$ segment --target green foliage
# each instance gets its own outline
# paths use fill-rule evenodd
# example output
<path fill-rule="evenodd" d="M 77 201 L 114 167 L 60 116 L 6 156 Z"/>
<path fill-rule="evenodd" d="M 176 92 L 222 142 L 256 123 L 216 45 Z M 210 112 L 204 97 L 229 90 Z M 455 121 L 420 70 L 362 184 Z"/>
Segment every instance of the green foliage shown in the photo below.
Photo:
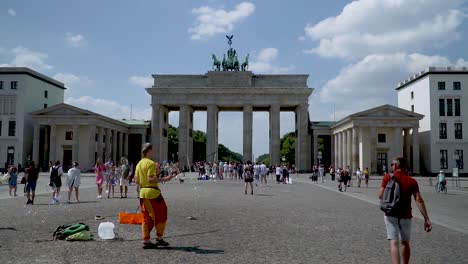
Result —
<path fill-rule="evenodd" d="M 324 140 L 322 137 L 319 137 L 318 140 L 317 145 L 318 143 L 318 151 L 324 152 L 325 151 L 325 147 Z"/>
<path fill-rule="evenodd" d="M 238 153 L 236 153 L 230 150 L 225 146 L 222 144 L 218 144 L 218 159 L 224 161 L 231 162 L 238 162 L 242 161 L 242 155 Z"/>
<path fill-rule="evenodd" d="M 270 154 L 266 153 L 267 154 L 263 154 L 257 157 L 256 161 L 261 163 L 264 162 L 268 166 L 270 166 Z"/>
<path fill-rule="evenodd" d="M 206 145 L 207 139 L 205 133 L 201 131 L 196 130 L 192 132 L 193 144 L 193 161 L 206 161 Z M 172 162 L 172 156 L 176 160 L 178 160 L 177 154 L 178 150 L 178 129 L 171 125 L 169 125 L 168 132 L 168 157 Z M 229 149 L 220 143 L 218 146 L 218 159 L 225 161 L 229 161 L 238 162 L 242 160 L 242 155 L 234 152 Z"/>
<path fill-rule="evenodd" d="M 284 135 L 280 140 L 281 152 L 280 150 L 281 155 L 280 160 L 283 161 L 282 159 L 284 156 L 286 162 L 290 164 L 294 164 L 295 162 L 295 135 L 294 131 Z"/>

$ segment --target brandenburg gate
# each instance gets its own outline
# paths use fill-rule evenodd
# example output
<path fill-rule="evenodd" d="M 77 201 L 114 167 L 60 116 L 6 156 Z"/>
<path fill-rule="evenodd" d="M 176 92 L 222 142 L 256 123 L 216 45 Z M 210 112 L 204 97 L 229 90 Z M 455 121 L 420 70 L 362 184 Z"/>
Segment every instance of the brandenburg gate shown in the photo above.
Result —
<path fill-rule="evenodd" d="M 269 144 L 270 164 L 280 164 L 280 111 L 295 111 L 295 128 L 296 144 L 295 167 L 301 171 L 309 171 L 311 167 L 311 141 L 309 131 L 308 99 L 314 89 L 307 87 L 308 75 L 258 75 L 246 70 L 248 66 L 248 56 L 240 69 L 236 52 L 231 47 L 228 51 L 228 59 L 223 59 L 223 70 L 220 70 L 220 63 L 213 54 L 213 70 L 201 75 L 173 75 L 161 74 L 153 75 L 154 83 L 152 87 L 145 90 L 151 95 L 152 115 L 151 140 L 155 150 L 155 160 L 159 161 L 168 160 L 168 112 L 173 111 L 179 111 L 178 148 L 179 166 L 183 168 L 192 164 L 193 160 L 193 141 L 192 136 L 194 111 L 207 111 L 207 137 L 206 158 L 207 162 L 214 162 L 218 160 L 218 116 L 220 111 L 243 111 L 243 161 L 252 160 L 252 137 L 253 111 L 269 111 Z"/>

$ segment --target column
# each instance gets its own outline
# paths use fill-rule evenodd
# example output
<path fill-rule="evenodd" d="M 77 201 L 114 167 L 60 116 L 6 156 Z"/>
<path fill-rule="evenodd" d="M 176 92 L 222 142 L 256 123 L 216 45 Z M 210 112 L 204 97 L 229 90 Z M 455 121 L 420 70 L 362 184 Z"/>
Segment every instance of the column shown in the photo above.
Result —
<path fill-rule="evenodd" d="M 337 147 L 337 164 L 335 165 L 337 169 L 343 167 L 343 161 L 342 157 L 343 147 L 343 141 L 342 132 L 337 132 L 337 142 L 338 140 Z"/>
<path fill-rule="evenodd" d="M 331 143 L 330 150 L 331 153 L 330 158 L 330 162 L 333 164 L 335 164 L 334 159 L 335 161 L 335 139 L 333 134 L 331 134 L 330 145 Z M 326 169 L 328 169 L 327 167 Z"/>
<path fill-rule="evenodd" d="M 186 167 L 188 165 L 187 160 L 189 155 L 188 152 L 189 130 L 189 124 L 190 120 L 189 113 L 189 106 L 185 105 L 181 105 L 180 108 L 179 116 L 178 139 L 179 142 L 178 147 L 178 154 L 179 168 L 182 169 Z"/>
<path fill-rule="evenodd" d="M 193 114 L 194 112 L 193 107 L 189 107 L 189 112 L 188 110 L 189 115 L 188 132 L 188 138 L 187 147 L 188 145 L 187 152 L 187 163 L 185 168 L 183 169 L 190 169 L 190 167 L 193 163 Z"/>
<path fill-rule="evenodd" d="M 34 124 L 33 141 L 33 152 L 32 159 L 39 167 L 39 147 L 40 141 L 40 125 L 38 124 Z"/>
<path fill-rule="evenodd" d="M 402 136 L 402 131 L 401 127 L 397 127 L 395 128 L 394 129 L 394 142 L 393 147 L 394 145 L 393 154 L 395 158 L 397 156 L 403 156 Z M 393 157 L 389 157 L 392 159 Z"/>
<path fill-rule="evenodd" d="M 377 132 L 376 127 L 371 127 L 370 130 L 370 155 L 369 153 L 371 168 L 370 167 L 371 173 L 377 173 L 377 155 L 376 151 L 377 141 Z"/>
<path fill-rule="evenodd" d="M 339 167 L 338 154 L 339 156 L 338 143 L 338 134 L 336 133 L 334 134 L 333 135 L 333 139 L 334 145 L 333 147 L 334 151 L 333 160 L 333 164 L 335 168 L 336 171 L 337 167 L 338 165 Z"/>
<path fill-rule="evenodd" d="M 296 140 L 296 167 L 301 171 L 310 171 L 311 167 L 310 162 L 311 162 L 310 157 L 310 144 L 309 125 L 309 121 L 308 104 L 302 104 L 296 107 L 296 127 L 297 133 Z"/>
<path fill-rule="evenodd" d="M 49 161 L 51 161 L 54 163 L 56 159 L 56 125 L 54 124 L 50 126 L 50 144 L 49 157 Z"/>
<path fill-rule="evenodd" d="M 347 153 L 347 149 L 348 141 L 347 132 L 345 129 L 342 133 L 343 140 L 343 144 L 342 153 L 343 157 L 342 161 L 343 165 L 343 169 L 347 168 L 346 167 L 349 163 Z"/>
<path fill-rule="evenodd" d="M 50 128 L 49 126 L 45 126 L 45 134 L 44 139 L 45 137 L 44 148 L 44 157 L 42 167 L 47 167 L 48 169 L 48 162 L 50 159 Z"/>
<path fill-rule="evenodd" d="M 105 154 L 106 160 L 112 159 L 111 152 L 112 148 L 111 150 L 111 130 L 108 128 L 106 128 L 105 131 Z M 104 162 L 106 162 L 105 160 Z"/>
<path fill-rule="evenodd" d="M 116 129 L 111 131 L 112 137 L 112 147 L 111 145 L 112 153 L 112 158 L 114 161 L 114 162 L 118 161 L 117 150 L 117 141 L 118 137 Z"/>
<path fill-rule="evenodd" d="M 317 131 L 313 131 L 313 164 L 318 164 L 318 138 Z"/>
<path fill-rule="evenodd" d="M 412 166 L 414 174 L 415 173 L 420 173 L 420 157 L 419 140 L 419 136 L 418 127 L 413 127 L 412 132 L 412 137 L 413 157 L 413 162 Z"/>
<path fill-rule="evenodd" d="M 270 165 L 273 165 L 280 164 L 280 148 L 281 150 L 280 141 L 280 106 L 276 104 L 270 106 L 269 116 L 270 126 L 270 142 L 269 140 L 270 148 L 269 150 L 270 154 Z"/>
<path fill-rule="evenodd" d="M 207 110 L 207 135 L 206 133 L 207 138 L 206 153 L 206 161 L 211 162 L 216 162 L 218 157 L 217 153 L 218 147 L 217 142 L 218 120 L 218 107 L 215 105 L 208 105 Z"/>
<path fill-rule="evenodd" d="M 352 170 L 355 171 L 359 165 L 359 128 L 357 127 L 353 127 L 352 130 Z"/>
<path fill-rule="evenodd" d="M 103 160 L 103 162 L 105 162 L 104 151 L 104 128 L 102 127 L 99 128 L 98 137 L 97 148 L 98 158 L 104 159 Z"/>
<path fill-rule="evenodd" d="M 72 160 L 77 162 L 80 163 L 79 158 L 79 125 L 74 125 L 73 128 L 73 134 L 72 153 Z"/>
<path fill-rule="evenodd" d="M 352 129 L 348 129 L 346 130 L 347 142 L 347 148 L 346 152 L 347 158 L 347 166 L 350 166 L 350 170 L 353 171 L 354 169 L 352 166 Z"/>
<path fill-rule="evenodd" d="M 127 157 L 128 159 L 128 146 L 129 146 L 128 142 L 129 136 L 128 138 L 129 134 L 127 133 L 125 133 L 124 136 L 124 151 L 123 155 Z"/>
<path fill-rule="evenodd" d="M 160 162 L 165 161 L 163 160 L 168 160 L 168 138 L 167 134 L 168 124 L 168 110 L 165 106 L 157 104 L 153 100 L 152 109 L 152 120 L 151 124 L 152 128 L 151 141 L 153 145 L 154 151 L 154 160 Z M 142 144 L 145 143 L 143 139 Z"/>
<path fill-rule="evenodd" d="M 86 167 L 89 168 L 93 165 L 94 165 L 96 161 L 95 162 L 96 143 L 99 143 L 97 142 L 96 141 L 96 126 L 94 125 L 90 125 L 89 129 L 88 156 L 88 161 Z"/>
<path fill-rule="evenodd" d="M 410 153 L 410 143 L 409 128 L 405 128 L 403 129 L 404 133 L 404 137 L 403 142 L 404 142 L 403 151 L 404 149 L 403 155 L 408 162 L 409 165 L 411 160 Z"/>
<path fill-rule="evenodd" d="M 124 156 L 123 151 L 123 133 L 121 132 L 117 133 L 119 134 L 119 142 L 118 147 L 119 145 L 118 152 L 118 156 L 119 162 L 122 156 Z"/>
<path fill-rule="evenodd" d="M 244 106 L 243 111 L 243 161 L 245 162 L 248 160 L 252 160 L 252 138 L 253 134 L 252 130 L 253 122 L 253 107 L 250 105 L 246 106 Z"/>

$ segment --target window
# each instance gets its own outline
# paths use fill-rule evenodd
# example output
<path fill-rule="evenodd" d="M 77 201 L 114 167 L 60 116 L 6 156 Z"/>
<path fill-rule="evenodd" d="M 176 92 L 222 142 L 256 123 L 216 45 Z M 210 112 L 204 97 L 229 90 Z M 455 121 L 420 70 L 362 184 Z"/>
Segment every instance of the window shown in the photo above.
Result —
<path fill-rule="evenodd" d="M 385 143 L 386 141 L 386 134 L 378 134 L 378 142 L 381 143 Z"/>
<path fill-rule="evenodd" d="M 412 90 L 411 95 L 411 99 L 414 99 L 414 92 Z"/>
<path fill-rule="evenodd" d="M 44 108 L 47 108 L 48 105 L 46 104 L 44 104 Z"/>
<path fill-rule="evenodd" d="M 439 138 L 442 139 L 447 139 L 447 124 L 445 123 L 440 123 L 439 126 Z"/>
<path fill-rule="evenodd" d="M 44 92 L 44 98 L 48 98 L 48 92 L 46 89 Z"/>
<path fill-rule="evenodd" d="M 3 89 L 3 83 L 5 82 L 1 81 L 0 82 L 0 89 Z"/>
<path fill-rule="evenodd" d="M 453 116 L 453 110 L 452 103 L 452 99 L 447 99 L 447 116 Z"/>
<path fill-rule="evenodd" d="M 65 140 L 73 140 L 73 132 L 71 131 L 67 131 L 65 134 Z"/>
<path fill-rule="evenodd" d="M 98 133 L 96 133 L 95 136 L 95 142 L 98 142 Z"/>
<path fill-rule="evenodd" d="M 445 82 L 438 82 L 438 90 L 445 90 Z"/>
<path fill-rule="evenodd" d="M 414 112 L 414 105 L 411 105 L 411 111 Z"/>
<path fill-rule="evenodd" d="M 17 81 L 11 81 L 11 88 L 12 90 L 16 90 L 17 88 L 17 83 L 18 85 Z"/>
<path fill-rule="evenodd" d="M 455 139 L 461 139 L 463 138 L 462 131 L 462 123 L 455 123 Z"/>
<path fill-rule="evenodd" d="M 16 128 L 16 121 L 9 121 L 8 136 L 15 136 Z"/>
<path fill-rule="evenodd" d="M 445 100 L 443 99 L 439 99 L 439 115 L 441 116 L 445 116 Z"/>
<path fill-rule="evenodd" d="M 448 158 L 447 150 L 441 149 L 440 152 L 440 169 L 447 169 L 448 167 L 448 163 L 447 156 Z"/>
<path fill-rule="evenodd" d="M 454 99 L 455 115 L 456 116 L 460 116 L 460 99 Z"/>
<path fill-rule="evenodd" d="M 453 90 L 461 90 L 461 83 L 459 82 L 453 82 Z"/>
<path fill-rule="evenodd" d="M 463 150 L 455 150 L 455 154 L 454 156 L 457 168 L 459 169 L 463 169 L 464 166 L 463 161 Z"/>

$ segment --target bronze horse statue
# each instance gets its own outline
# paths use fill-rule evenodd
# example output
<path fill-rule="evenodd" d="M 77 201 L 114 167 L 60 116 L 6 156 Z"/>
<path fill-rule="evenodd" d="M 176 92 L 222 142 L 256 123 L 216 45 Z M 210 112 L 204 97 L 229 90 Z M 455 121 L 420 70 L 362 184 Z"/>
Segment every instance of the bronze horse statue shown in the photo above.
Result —
<path fill-rule="evenodd" d="M 219 60 L 217 59 L 215 54 L 212 54 L 213 62 L 213 70 L 218 71 L 220 71 L 221 64 Z"/>

